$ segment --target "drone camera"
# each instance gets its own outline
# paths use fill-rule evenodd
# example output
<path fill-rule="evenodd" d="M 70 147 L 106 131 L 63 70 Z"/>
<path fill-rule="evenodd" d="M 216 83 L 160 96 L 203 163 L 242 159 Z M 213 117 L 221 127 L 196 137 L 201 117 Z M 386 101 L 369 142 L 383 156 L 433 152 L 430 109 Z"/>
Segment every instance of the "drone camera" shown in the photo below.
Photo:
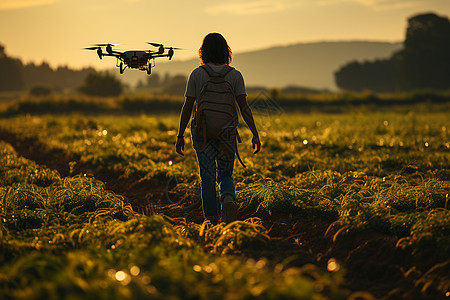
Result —
<path fill-rule="evenodd" d="M 132 68 L 138 68 L 139 64 L 139 60 L 138 56 L 133 56 L 132 55 L 130 64 Z"/>

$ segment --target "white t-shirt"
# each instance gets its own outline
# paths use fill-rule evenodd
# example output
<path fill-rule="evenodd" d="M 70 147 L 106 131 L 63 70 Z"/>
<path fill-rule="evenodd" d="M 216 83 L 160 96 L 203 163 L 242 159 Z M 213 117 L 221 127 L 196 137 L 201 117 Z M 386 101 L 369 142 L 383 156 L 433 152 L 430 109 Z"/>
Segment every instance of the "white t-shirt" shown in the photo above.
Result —
<path fill-rule="evenodd" d="M 199 98 L 201 90 L 209 78 L 208 74 L 205 70 L 199 67 L 192 71 L 189 77 L 185 93 L 185 97 L 193 97 L 197 99 Z M 247 95 L 246 92 L 244 81 L 242 74 L 238 70 L 234 69 L 227 73 L 224 79 L 230 83 L 233 89 L 235 96 L 243 95 Z M 225 66 L 224 64 L 220 65 L 208 64 L 214 71 L 219 72 Z"/>

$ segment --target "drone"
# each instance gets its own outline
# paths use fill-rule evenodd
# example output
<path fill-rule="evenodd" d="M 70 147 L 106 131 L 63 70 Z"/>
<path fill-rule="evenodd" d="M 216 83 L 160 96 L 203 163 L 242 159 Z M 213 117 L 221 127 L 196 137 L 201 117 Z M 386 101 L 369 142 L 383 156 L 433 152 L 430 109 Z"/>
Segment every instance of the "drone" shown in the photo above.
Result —
<path fill-rule="evenodd" d="M 155 65 L 155 58 L 160 57 L 168 57 L 169 60 L 171 60 L 174 54 L 174 50 L 180 49 L 182 48 L 170 47 L 165 47 L 163 44 L 146 42 L 152 46 L 159 48 L 155 51 L 147 50 L 131 50 L 123 52 L 113 50 L 113 46 L 117 46 L 120 44 L 112 44 L 108 43 L 104 44 L 95 44 L 92 46 L 83 49 L 90 50 L 96 50 L 98 56 L 101 60 L 105 56 L 112 56 L 117 58 L 116 67 L 118 67 L 121 75 L 123 74 L 126 68 L 134 69 L 138 69 L 144 71 L 149 75 L 151 74 L 151 70 Z M 103 51 L 102 47 L 105 47 L 106 52 Z M 165 52 L 166 48 L 168 50 L 166 54 Z"/>

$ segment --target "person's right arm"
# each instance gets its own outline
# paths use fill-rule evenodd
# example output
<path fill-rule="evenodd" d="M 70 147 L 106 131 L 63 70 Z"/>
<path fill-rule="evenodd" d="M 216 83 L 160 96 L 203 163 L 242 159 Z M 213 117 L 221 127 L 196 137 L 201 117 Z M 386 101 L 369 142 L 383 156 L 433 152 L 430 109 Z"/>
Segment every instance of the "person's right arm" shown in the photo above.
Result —
<path fill-rule="evenodd" d="M 254 150 L 253 153 L 255 154 L 260 151 L 261 145 L 261 144 L 254 120 L 252 112 L 250 108 L 246 99 L 246 95 L 243 94 L 236 97 L 236 100 L 238 104 L 241 114 L 245 122 L 251 131 L 253 135 L 252 141 L 252 145 Z"/>

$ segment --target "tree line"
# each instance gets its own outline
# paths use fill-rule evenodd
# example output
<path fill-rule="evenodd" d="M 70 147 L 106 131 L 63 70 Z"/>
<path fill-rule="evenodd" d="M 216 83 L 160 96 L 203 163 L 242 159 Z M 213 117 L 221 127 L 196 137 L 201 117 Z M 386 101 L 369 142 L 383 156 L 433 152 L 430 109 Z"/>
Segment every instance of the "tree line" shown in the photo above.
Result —
<path fill-rule="evenodd" d="M 31 95 L 46 95 L 54 91 L 59 92 L 65 90 L 78 91 L 85 94 L 96 96 L 114 96 L 119 95 L 123 92 L 124 84 L 114 76 L 106 72 L 98 72 L 93 68 L 84 68 L 80 70 L 73 70 L 66 66 L 61 66 L 53 69 L 48 63 L 44 62 L 40 64 L 31 63 L 25 64 L 19 59 L 11 57 L 7 55 L 4 46 L 0 44 L 0 91 L 12 91 L 29 90 Z M 146 76 L 146 82 L 140 81 L 137 88 L 148 87 L 156 88 L 162 93 L 176 95 L 183 95 L 187 78 L 183 75 L 177 75 L 171 76 L 168 74 L 161 76 L 156 73 L 151 76 Z"/>
<path fill-rule="evenodd" d="M 25 64 L 19 59 L 11 57 L 6 54 L 5 47 L 0 44 L 0 91 L 27 90 L 37 86 L 47 86 L 52 88 L 55 90 L 74 89 L 80 86 L 83 82 L 87 74 L 94 72 L 94 68 L 84 68 L 80 70 L 73 70 L 66 66 L 60 66 L 55 69 L 45 62 L 38 64 L 31 63 Z"/>
<path fill-rule="evenodd" d="M 371 90 L 377 92 L 385 92 L 406 91 L 416 89 L 428 89 L 443 90 L 450 89 L 450 22 L 448 18 L 431 13 L 415 15 L 409 19 L 403 49 L 393 54 L 390 58 L 364 62 L 352 61 L 345 65 L 335 72 L 335 80 L 338 87 L 342 89 L 356 91 Z"/>
<path fill-rule="evenodd" d="M 186 86 L 187 78 L 184 74 L 176 74 L 172 76 L 166 73 L 163 77 L 159 73 L 155 72 L 151 76 L 147 76 L 145 80 L 141 80 L 137 83 L 136 88 L 139 89 L 152 88 L 158 90 L 162 94 L 180 95 L 184 95 L 185 90 Z"/>

